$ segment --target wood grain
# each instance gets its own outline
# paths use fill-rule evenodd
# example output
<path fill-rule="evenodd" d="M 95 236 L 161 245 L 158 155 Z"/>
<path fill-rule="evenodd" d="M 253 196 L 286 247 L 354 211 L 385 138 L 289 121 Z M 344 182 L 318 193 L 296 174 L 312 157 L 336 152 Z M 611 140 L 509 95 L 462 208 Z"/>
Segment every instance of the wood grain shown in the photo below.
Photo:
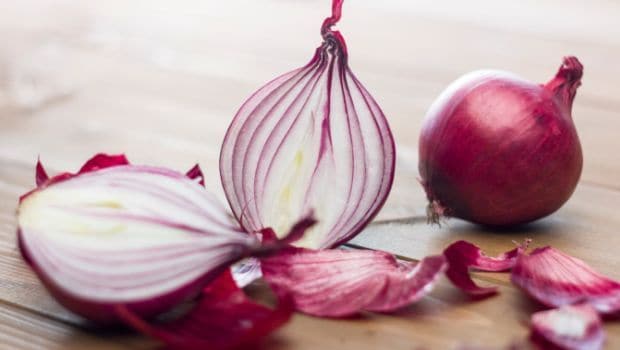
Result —
<path fill-rule="evenodd" d="M 620 204 L 620 140 L 615 134 L 620 128 L 620 65 L 620 3 L 605 0 L 566 2 L 558 0 L 528 0 L 513 4 L 488 0 L 458 1 L 358 0 L 346 2 L 343 20 L 338 26 L 347 38 L 352 68 L 380 103 L 390 121 L 398 146 L 396 182 L 385 208 L 374 223 L 351 243 L 362 247 L 385 250 L 413 259 L 440 252 L 451 241 L 465 238 L 483 246 L 489 253 L 499 253 L 526 237 L 534 238 L 534 245 L 552 245 L 587 261 L 600 271 L 619 279 L 620 217 L 616 214 Z M 53 301 L 21 259 L 15 247 L 15 209 L 18 196 L 33 186 L 33 165 L 38 155 L 53 169 L 73 170 L 94 152 L 124 152 L 134 161 L 184 170 L 199 161 L 207 174 L 207 187 L 224 200 L 217 171 L 218 151 L 227 125 L 242 101 L 254 90 L 273 77 L 304 64 L 319 43 L 318 27 L 330 8 L 328 0 L 140 1 L 83 2 L 75 0 L 27 0 L 0 2 L 0 349 L 152 348 L 156 344 L 133 334 L 94 331 Z M 417 137 L 425 110 L 441 90 L 460 75 L 480 67 L 510 70 L 532 81 L 547 82 L 567 54 L 577 55 L 586 67 L 583 85 L 579 90 L 573 113 L 584 149 L 585 164 L 581 183 L 572 199 L 554 215 L 531 225 L 499 233 L 453 219 L 440 228 L 426 225 L 424 218 L 425 197 L 417 182 Z M 500 285 L 500 296 L 474 303 L 443 280 L 431 296 L 395 315 L 370 315 L 350 320 L 324 320 L 299 315 L 266 343 L 268 349 L 377 349 L 455 348 L 466 345 L 498 348 L 513 344 L 527 345 L 528 317 L 540 307 L 514 288 L 504 274 L 477 274 L 478 282 Z M 608 349 L 620 348 L 620 327 L 617 322 L 607 322 Z"/>

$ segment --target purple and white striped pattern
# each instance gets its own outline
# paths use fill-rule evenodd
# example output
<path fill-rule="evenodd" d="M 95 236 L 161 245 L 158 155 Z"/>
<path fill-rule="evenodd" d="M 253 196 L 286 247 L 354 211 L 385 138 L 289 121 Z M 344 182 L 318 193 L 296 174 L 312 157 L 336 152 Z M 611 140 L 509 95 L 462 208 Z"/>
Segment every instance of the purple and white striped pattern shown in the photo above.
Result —
<path fill-rule="evenodd" d="M 341 35 L 336 32 L 327 32 L 324 42 L 307 65 L 278 77 L 255 92 L 240 108 L 228 130 L 222 147 L 220 159 L 220 173 L 226 196 L 237 219 L 246 230 L 254 231 L 271 226 L 280 236 L 312 209 L 318 222 L 296 245 L 311 248 L 332 247 L 353 237 L 374 217 L 386 200 L 393 181 L 395 158 L 395 148 L 393 138 L 385 117 L 378 105 L 348 67 L 346 48 Z"/>
<path fill-rule="evenodd" d="M 68 179 L 44 185 L 23 198 L 18 209 L 19 237 L 21 251 L 53 294 L 60 295 L 59 300 L 81 300 L 90 303 L 115 304 L 149 304 L 146 314 L 157 314 L 195 293 L 232 262 L 239 259 L 259 244 L 256 238 L 236 226 L 223 207 L 197 182 L 180 173 L 156 167 L 121 165 L 79 174 Z M 71 301 L 67 307 L 79 313 L 85 314 L 82 304 L 76 311 L 75 302 Z M 148 302 L 159 297 L 161 302 Z"/>

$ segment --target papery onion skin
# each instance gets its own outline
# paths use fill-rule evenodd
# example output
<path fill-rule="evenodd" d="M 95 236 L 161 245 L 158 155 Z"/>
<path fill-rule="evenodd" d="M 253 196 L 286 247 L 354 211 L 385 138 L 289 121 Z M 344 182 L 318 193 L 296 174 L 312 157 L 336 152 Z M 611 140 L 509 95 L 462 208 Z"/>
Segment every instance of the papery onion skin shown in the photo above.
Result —
<path fill-rule="evenodd" d="M 481 287 L 476 284 L 471 277 L 469 271 L 471 269 L 480 271 L 497 272 L 510 270 L 516 263 L 518 256 L 526 250 L 531 240 L 528 239 L 522 244 L 511 250 L 501 254 L 496 257 L 489 257 L 477 246 L 469 242 L 462 240 L 454 242 L 445 249 L 443 254 L 446 259 L 448 267 L 446 271 L 446 276 L 455 286 L 471 296 L 477 298 L 484 298 L 496 294 L 498 291 L 497 287 Z"/>
<path fill-rule="evenodd" d="M 295 245 L 311 248 L 330 248 L 348 240 L 358 233 L 373 219 L 385 202 L 393 183 L 395 162 L 395 145 L 388 123 L 379 106 L 349 68 L 347 49 L 343 36 L 330 28 L 341 18 L 342 0 L 333 0 L 332 16 L 325 20 L 321 30 L 324 41 L 308 64 L 272 80 L 249 97 L 236 114 L 225 136 L 220 157 L 220 174 L 226 196 L 236 218 L 247 231 L 255 231 L 272 226 L 276 232 L 286 231 L 309 210 L 315 211 L 319 223 Z"/>
<path fill-rule="evenodd" d="M 571 114 L 572 104 L 583 73 L 583 67 L 576 57 L 566 57 L 556 76 L 545 85 L 533 84 L 510 73 L 497 71 L 478 71 L 467 74 L 450 85 L 431 106 L 424 122 L 419 142 L 419 171 L 429 202 L 429 218 L 435 222 L 442 216 L 451 216 L 486 225 L 505 226 L 529 222 L 551 214 L 562 206 L 572 194 L 580 177 L 582 166 L 582 150 Z"/>
<path fill-rule="evenodd" d="M 389 312 L 403 308 L 419 300 L 430 292 L 446 267 L 446 260 L 442 255 L 424 257 L 419 263 L 398 260 L 392 255 L 383 251 L 337 249 L 315 250 L 291 247 L 274 256 L 260 260 L 263 276 L 278 296 L 291 296 L 297 310 L 311 315 L 325 317 L 345 317 L 357 314 L 362 311 Z"/>
<path fill-rule="evenodd" d="M 597 350 L 603 348 L 606 336 L 601 319 L 596 310 L 587 304 L 568 305 L 555 309 L 537 312 L 532 315 L 531 324 L 531 340 L 545 349 L 589 350 Z"/>
<path fill-rule="evenodd" d="M 511 282 L 519 287 L 533 298 L 546 306 L 557 307 L 583 302 L 587 302 L 601 314 L 610 315 L 620 315 L 620 282 L 612 279 L 597 272 L 583 261 L 567 254 L 552 247 L 548 246 L 533 250 L 530 254 L 520 254 L 511 272 Z"/>
<path fill-rule="evenodd" d="M 208 195 L 199 183 L 203 177 L 199 168 L 195 167 L 190 172 L 191 177 L 162 168 L 129 165 L 124 156 L 111 156 L 99 154 L 86 163 L 77 174 L 63 173 L 49 179 L 41 163 L 37 165 L 37 178 L 38 188 L 21 197 L 18 212 L 18 244 L 23 257 L 31 266 L 48 290 L 63 306 L 93 322 L 104 324 L 119 322 L 114 309 L 120 304 L 142 317 L 150 317 L 166 311 L 183 301 L 198 295 L 202 288 L 235 261 L 246 255 L 254 248 L 266 252 L 255 237 L 243 231 L 231 221 L 227 222 L 228 216 L 224 208 Z M 197 267 L 200 273 L 185 282 L 150 296 L 122 299 L 109 292 L 98 297 L 83 294 L 87 287 L 81 292 L 62 285 L 61 280 L 87 279 L 84 284 L 105 284 L 106 280 L 94 276 L 101 271 L 96 270 L 92 276 L 80 271 L 83 267 L 71 262 L 64 255 L 71 253 L 71 259 L 79 259 L 95 266 L 106 266 L 110 278 L 119 278 L 119 274 L 111 273 L 116 266 L 130 268 L 131 261 L 125 263 L 107 255 L 123 252 L 102 249 L 99 253 L 86 256 L 65 240 L 55 241 L 46 233 L 39 231 L 43 220 L 53 219 L 49 211 L 65 204 L 61 201 L 52 205 L 46 214 L 31 214 L 32 201 L 52 190 L 62 195 L 62 186 L 77 186 L 79 182 L 89 184 L 82 193 L 86 196 L 93 191 L 102 189 L 97 184 L 103 182 L 110 193 L 120 190 L 118 181 L 125 181 L 124 177 L 130 176 L 130 182 L 138 187 L 140 183 L 132 182 L 131 178 L 138 179 L 142 174 L 151 180 L 161 178 L 161 185 L 168 190 L 181 192 L 159 192 L 147 183 L 148 188 L 124 188 L 124 192 L 135 193 L 147 199 L 143 204 L 144 209 L 133 204 L 120 202 L 122 212 L 114 215 L 123 215 L 121 223 L 131 220 L 131 215 L 156 209 L 164 195 L 180 194 L 171 198 L 180 200 L 178 221 L 169 222 L 171 229 L 178 229 L 180 234 L 188 234 L 201 251 L 211 245 L 209 235 L 213 234 L 216 240 L 214 248 L 220 250 L 223 255 L 214 257 L 214 264 Z M 66 206 L 71 210 L 92 210 L 103 210 L 92 215 L 108 214 L 106 206 L 113 210 L 114 203 L 102 203 L 101 209 L 97 207 L 95 202 L 84 208 L 73 206 L 67 201 Z M 157 227 L 160 220 L 163 226 L 169 217 L 163 215 L 143 218 Z M 183 259 L 183 254 L 178 249 L 159 259 Z M 190 218 L 198 218 L 194 209 L 207 211 L 196 221 Z M 151 249 L 167 249 L 165 245 L 153 245 Z M 98 222 L 95 217 L 92 222 L 84 218 L 83 223 L 94 224 Z M 200 232 L 192 233 L 195 229 L 204 230 L 204 238 Z M 138 243 L 130 249 L 141 249 Z M 67 227 L 63 221 L 58 228 Z M 183 205 L 188 205 L 187 211 L 183 211 Z M 174 244 L 184 243 L 173 239 Z M 172 187 L 164 187 L 169 182 Z M 149 266 L 142 263 L 141 268 Z M 123 205 L 129 205 L 126 211 Z M 145 275 L 136 275 L 142 279 Z M 153 264 L 161 262 L 153 260 Z"/>
<path fill-rule="evenodd" d="M 165 323 L 149 323 L 124 306 L 116 308 L 117 313 L 124 323 L 142 333 L 163 342 L 168 349 L 191 350 L 207 349 L 212 350 L 254 349 L 260 340 L 286 323 L 295 311 L 291 298 L 285 296 L 279 299 L 276 307 L 272 309 L 257 303 L 247 297 L 245 293 L 235 283 L 229 271 L 225 271 L 217 279 L 204 289 L 202 294 L 196 305 L 189 313 L 174 321 Z"/>

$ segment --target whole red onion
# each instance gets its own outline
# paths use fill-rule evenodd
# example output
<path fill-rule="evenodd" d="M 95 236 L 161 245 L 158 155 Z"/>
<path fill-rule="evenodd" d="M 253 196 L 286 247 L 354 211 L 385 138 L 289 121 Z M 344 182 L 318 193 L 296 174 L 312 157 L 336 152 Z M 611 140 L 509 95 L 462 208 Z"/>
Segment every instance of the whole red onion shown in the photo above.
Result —
<path fill-rule="evenodd" d="M 582 151 L 571 115 L 572 104 L 583 73 L 583 67 L 576 57 L 566 57 L 556 76 L 545 85 L 533 84 L 510 73 L 498 71 L 478 71 L 467 74 L 454 82 L 440 95 L 430 108 L 423 125 L 419 145 L 419 168 L 421 179 L 429 200 L 429 218 L 435 222 L 442 216 L 451 216 L 486 225 L 501 226 L 530 222 L 550 214 L 562 206 L 574 191 L 582 170 Z"/>

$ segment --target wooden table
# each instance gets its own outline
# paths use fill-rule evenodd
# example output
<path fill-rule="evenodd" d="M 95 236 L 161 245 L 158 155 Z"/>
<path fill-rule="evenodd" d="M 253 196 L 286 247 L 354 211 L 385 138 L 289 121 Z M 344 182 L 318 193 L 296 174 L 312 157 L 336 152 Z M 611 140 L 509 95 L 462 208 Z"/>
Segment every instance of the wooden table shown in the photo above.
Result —
<path fill-rule="evenodd" d="M 352 242 L 359 246 L 385 250 L 415 259 L 440 251 L 451 241 L 464 238 L 480 245 L 492 254 L 513 247 L 512 241 L 532 237 L 535 245 L 551 244 L 585 260 L 601 272 L 620 279 L 620 157 L 620 63 L 620 3 L 607 0 L 568 2 L 557 0 L 529 0 L 518 2 L 484 0 L 460 1 L 359 0 L 346 2 L 340 28 L 348 40 L 351 67 L 380 103 L 390 121 L 398 143 L 397 177 L 391 196 L 378 220 Z M 153 348 L 156 344 L 132 333 L 92 331 L 53 301 L 22 261 L 15 246 L 15 209 L 18 196 L 33 187 L 33 168 L 37 155 L 53 170 L 73 170 L 95 152 L 125 152 L 131 160 L 184 170 L 198 161 L 206 171 L 207 187 L 223 198 L 217 170 L 218 151 L 225 129 L 240 104 L 250 93 L 274 76 L 306 63 L 319 41 L 318 29 L 330 6 L 328 0 L 282 1 L 273 0 L 187 1 L 77 1 L 20 0 L 0 2 L 0 255 L 0 349 L 78 349 Z M 513 71 L 533 81 L 544 82 L 552 77 L 565 54 L 577 55 L 587 68 L 573 111 L 584 149 L 585 167 L 576 194 L 559 212 L 535 224 L 506 232 L 492 232 L 454 219 L 441 228 L 427 226 L 424 220 L 425 199 L 417 181 L 416 144 L 422 117 L 430 103 L 449 82 L 467 71 L 490 67 Z M 395 315 L 372 315 L 352 320 L 323 320 L 300 315 L 266 342 L 270 349 L 444 349 L 468 345 L 501 348 L 513 343 L 526 344 L 529 314 L 541 308 L 513 287 L 505 274 L 481 274 L 476 277 L 479 283 L 500 285 L 501 295 L 475 303 L 444 281 L 422 301 Z M 606 323 L 609 349 L 620 348 L 620 323 Z"/>

